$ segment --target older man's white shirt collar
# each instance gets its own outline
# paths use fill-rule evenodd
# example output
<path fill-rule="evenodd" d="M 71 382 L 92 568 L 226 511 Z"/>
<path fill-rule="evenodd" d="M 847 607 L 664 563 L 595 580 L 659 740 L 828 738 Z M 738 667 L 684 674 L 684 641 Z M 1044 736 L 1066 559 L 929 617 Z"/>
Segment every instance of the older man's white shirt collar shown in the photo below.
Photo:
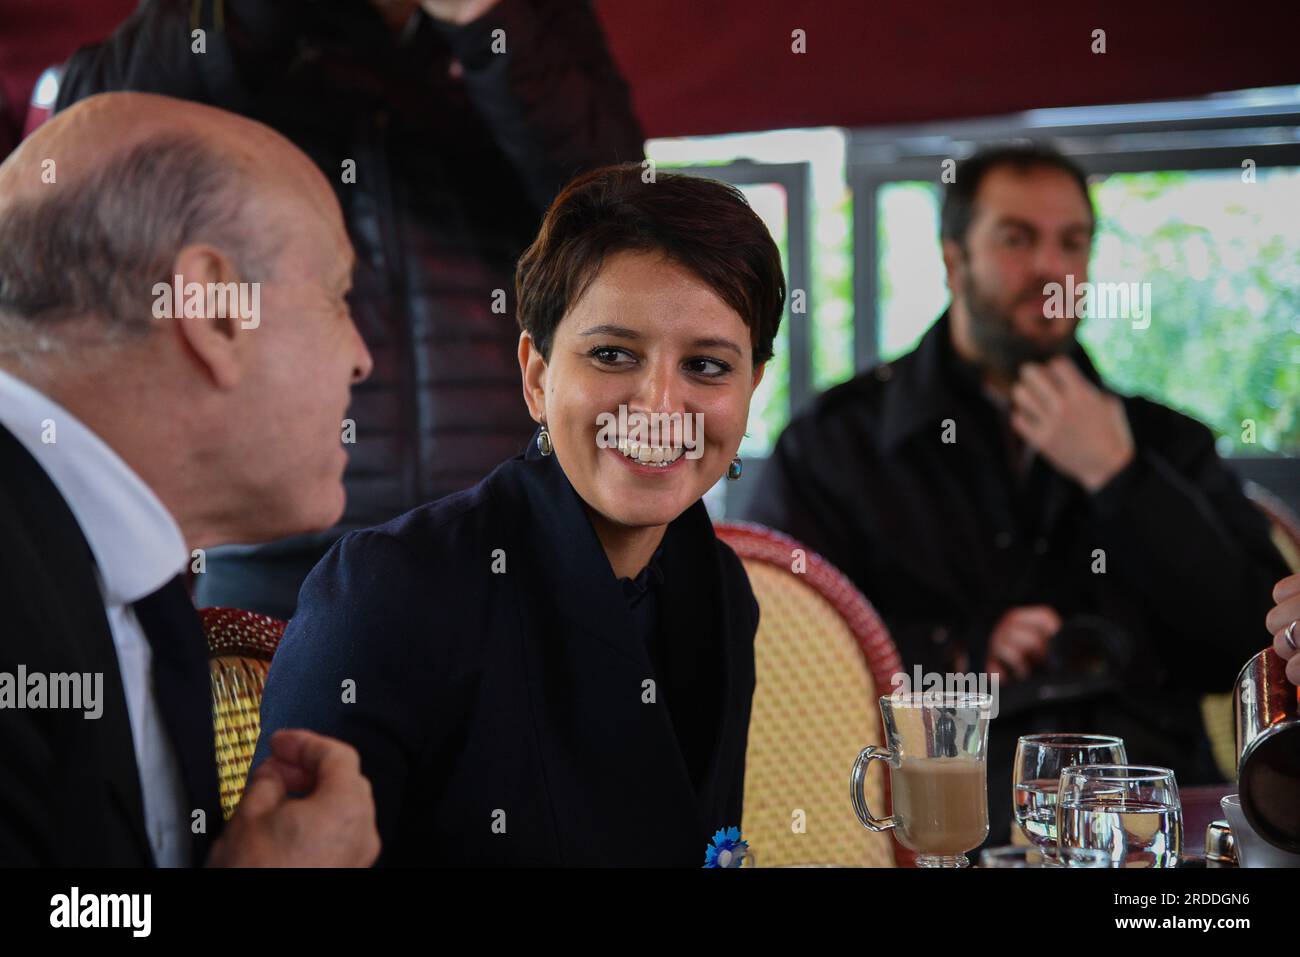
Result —
<path fill-rule="evenodd" d="M 23 444 L 48 475 L 70 507 L 95 558 L 107 602 L 129 605 L 156 591 L 184 569 L 189 553 L 179 526 L 155 493 L 103 440 L 62 406 L 16 377 L 0 369 L 0 422 Z M 55 424 L 55 442 L 42 442 L 46 419 Z"/>

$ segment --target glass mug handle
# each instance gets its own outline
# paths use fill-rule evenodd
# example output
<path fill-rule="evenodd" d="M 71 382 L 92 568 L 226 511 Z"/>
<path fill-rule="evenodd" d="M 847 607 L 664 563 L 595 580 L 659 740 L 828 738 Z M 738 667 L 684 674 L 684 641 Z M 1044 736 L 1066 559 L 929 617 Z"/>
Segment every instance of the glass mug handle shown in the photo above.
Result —
<path fill-rule="evenodd" d="M 867 770 L 871 760 L 880 760 L 889 763 L 894 757 L 893 752 L 886 748 L 874 746 L 868 746 L 861 751 L 854 764 L 851 779 L 851 798 L 856 815 L 863 826 L 874 832 L 882 832 L 897 826 L 896 816 L 879 819 L 873 816 L 868 807 L 864 790 Z"/>

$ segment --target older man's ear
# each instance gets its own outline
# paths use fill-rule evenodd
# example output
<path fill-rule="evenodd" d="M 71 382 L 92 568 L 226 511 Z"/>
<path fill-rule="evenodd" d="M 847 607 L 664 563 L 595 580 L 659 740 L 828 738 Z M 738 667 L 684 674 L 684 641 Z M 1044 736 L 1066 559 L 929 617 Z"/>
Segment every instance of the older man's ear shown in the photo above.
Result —
<path fill-rule="evenodd" d="M 241 292 L 240 276 L 232 260 L 219 250 L 207 244 L 197 244 L 183 248 L 174 261 L 170 313 L 184 347 L 218 389 L 235 389 L 244 373 L 250 352 L 251 340 L 247 333 L 256 331 L 256 324 L 243 321 L 237 307 L 240 294 L 247 301 L 249 296 Z"/>

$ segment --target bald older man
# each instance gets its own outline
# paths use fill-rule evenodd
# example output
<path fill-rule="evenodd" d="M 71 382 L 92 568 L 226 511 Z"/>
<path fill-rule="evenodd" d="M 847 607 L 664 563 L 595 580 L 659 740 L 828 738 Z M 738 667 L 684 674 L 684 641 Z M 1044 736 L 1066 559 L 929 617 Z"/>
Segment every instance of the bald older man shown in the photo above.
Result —
<path fill-rule="evenodd" d="M 333 191 L 309 159 L 269 127 L 215 109 L 152 95 L 108 94 L 87 99 L 45 124 L 0 166 L 0 754 L 0 864 L 159 866 L 282 864 L 368 865 L 379 852 L 372 800 L 355 751 L 340 742 L 298 730 L 275 737 L 274 758 L 250 780 L 240 807 L 222 833 L 204 636 L 183 584 L 192 550 L 322 529 L 337 521 L 344 505 L 342 427 L 352 385 L 367 377 L 373 364 L 345 306 L 353 255 Z"/>

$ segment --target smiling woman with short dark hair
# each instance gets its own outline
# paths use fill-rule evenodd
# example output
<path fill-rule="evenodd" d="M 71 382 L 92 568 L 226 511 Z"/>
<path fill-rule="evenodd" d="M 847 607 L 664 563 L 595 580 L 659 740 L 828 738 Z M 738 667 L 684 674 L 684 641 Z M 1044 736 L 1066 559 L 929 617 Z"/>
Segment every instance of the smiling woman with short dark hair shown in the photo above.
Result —
<path fill-rule="evenodd" d="M 310 576 L 271 669 L 262 708 L 263 736 L 281 727 L 307 727 L 356 745 L 375 794 L 385 864 L 702 865 L 711 834 L 741 824 L 745 751 L 754 679 L 753 644 L 759 611 L 740 561 L 716 536 L 700 498 L 719 478 L 741 474 L 737 451 L 783 308 L 785 290 L 778 251 L 764 225 L 734 188 L 709 180 L 664 173 L 646 183 L 639 165 L 601 169 L 576 180 L 557 198 L 518 270 L 519 355 L 525 403 L 539 427 L 530 447 L 472 488 L 340 540 Z"/>

